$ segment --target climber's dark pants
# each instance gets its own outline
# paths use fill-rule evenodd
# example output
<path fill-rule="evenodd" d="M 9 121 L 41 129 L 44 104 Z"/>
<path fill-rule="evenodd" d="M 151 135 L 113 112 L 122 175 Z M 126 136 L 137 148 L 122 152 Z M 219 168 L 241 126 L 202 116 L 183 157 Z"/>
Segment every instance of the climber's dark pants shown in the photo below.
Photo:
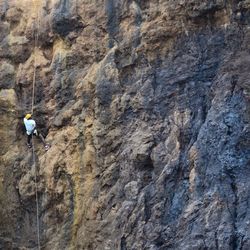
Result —
<path fill-rule="evenodd" d="M 32 134 L 28 135 L 27 140 L 28 144 L 31 144 L 32 136 L 34 136 L 35 134 L 35 136 L 39 135 L 38 131 L 36 135 L 36 133 L 30 133 Z"/>
<path fill-rule="evenodd" d="M 28 134 L 27 140 L 28 144 L 31 144 L 32 136 L 32 135 L 39 136 L 45 146 L 46 143 L 44 138 L 37 130 L 37 133 L 33 133 L 29 135 Z"/>

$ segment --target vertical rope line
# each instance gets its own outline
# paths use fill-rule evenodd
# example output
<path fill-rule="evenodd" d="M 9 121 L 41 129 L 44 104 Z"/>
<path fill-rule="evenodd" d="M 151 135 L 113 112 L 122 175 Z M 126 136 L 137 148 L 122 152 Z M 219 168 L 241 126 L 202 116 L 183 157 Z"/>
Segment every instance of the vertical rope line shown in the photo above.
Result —
<path fill-rule="evenodd" d="M 39 24 L 40 20 L 38 8 L 34 2 L 34 7 L 37 8 L 37 11 L 35 23 L 36 24 L 34 28 L 34 60 L 33 80 L 32 93 L 32 99 L 31 114 L 33 114 L 34 108 L 35 96 L 35 92 L 36 74 L 37 62 L 36 58 L 37 54 L 37 49 L 39 33 Z"/>
<path fill-rule="evenodd" d="M 31 113 L 32 115 L 34 110 L 35 94 L 35 90 L 36 74 L 36 69 L 37 65 L 35 64 L 37 64 L 36 57 L 38 36 L 35 31 L 34 38 L 34 62 L 33 77 L 32 92 L 32 100 Z M 34 28 L 37 29 L 38 29 L 38 25 L 37 27 Z"/>
<path fill-rule="evenodd" d="M 34 54 L 34 65 L 33 78 L 32 93 L 32 103 L 31 110 L 31 114 L 33 114 L 34 108 L 34 103 L 35 89 L 36 73 L 36 52 Z M 35 51 L 36 51 L 36 47 L 35 46 Z"/>
<path fill-rule="evenodd" d="M 36 61 L 36 56 L 38 39 L 39 25 L 39 19 L 38 10 L 37 8 L 37 13 L 35 23 L 36 24 L 34 28 L 34 68 L 33 75 L 32 94 L 32 99 L 31 114 L 33 114 L 34 108 L 35 96 L 35 92 L 36 72 L 36 66 L 37 68 Z M 38 199 L 39 199 L 38 195 L 37 176 L 37 171 L 35 155 L 35 150 L 34 146 L 33 133 L 32 135 L 32 154 L 33 162 L 35 169 L 35 184 L 36 212 L 37 236 L 37 242 L 38 250 L 40 250 L 40 232 L 39 213 L 39 206 Z M 35 1 L 34 3 L 34 8 L 36 8 Z"/>
<path fill-rule="evenodd" d="M 36 203 L 36 215 L 37 231 L 37 238 L 38 250 L 40 250 L 40 230 L 39 215 L 39 211 L 38 194 L 37 177 L 37 171 L 35 155 L 35 150 L 34 145 L 33 134 L 32 137 L 32 154 L 33 162 L 35 170 L 35 187 Z"/>

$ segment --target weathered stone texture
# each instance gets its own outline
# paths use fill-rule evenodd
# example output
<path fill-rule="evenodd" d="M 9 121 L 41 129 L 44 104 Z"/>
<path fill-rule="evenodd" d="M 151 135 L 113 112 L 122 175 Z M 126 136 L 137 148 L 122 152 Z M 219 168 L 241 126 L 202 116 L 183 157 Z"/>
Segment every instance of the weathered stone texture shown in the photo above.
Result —
<path fill-rule="evenodd" d="M 249 211 L 250 195 L 250 111 L 250 1 L 148 0 L 141 1 L 43 0 L 0 0 L 0 112 L 1 116 L 0 129 L 0 249 L 33 249 L 37 246 L 36 237 L 35 168 L 32 162 L 32 152 L 27 150 L 25 134 L 21 126 L 23 115 L 31 110 L 33 73 L 36 67 L 34 115 L 39 129 L 52 146 L 46 153 L 38 140 L 34 138 L 37 176 L 40 230 L 42 249 L 131 250 L 143 249 L 153 250 L 178 249 L 182 250 L 199 249 L 250 249 L 250 215 Z"/>

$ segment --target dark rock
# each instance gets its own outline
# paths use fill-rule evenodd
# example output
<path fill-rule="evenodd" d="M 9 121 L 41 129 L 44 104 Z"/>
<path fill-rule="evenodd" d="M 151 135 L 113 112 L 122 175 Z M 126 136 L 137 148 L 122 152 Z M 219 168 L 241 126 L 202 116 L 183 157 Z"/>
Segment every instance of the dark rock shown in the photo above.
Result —
<path fill-rule="evenodd" d="M 1 70 L 0 75 L 0 107 L 1 120 L 0 171 L 0 248 L 32 249 L 37 247 L 36 208 L 36 189 L 38 193 L 38 214 L 41 246 L 45 249 L 149 249 L 153 250 L 178 249 L 250 249 L 249 181 L 250 145 L 250 91 L 249 82 L 250 62 L 249 1 L 201 1 L 197 0 L 159 1 L 120 1 L 108 0 L 104 2 L 75 0 L 47 1 L 37 1 L 29 6 L 23 1 L 14 1 L 1 2 L 0 45 Z M 21 130 L 23 115 L 31 110 L 33 104 L 38 130 L 44 134 L 51 147 L 46 153 L 38 138 L 34 138 L 35 154 L 26 149 L 26 137 Z M 37 49 L 34 42 L 35 33 L 38 37 Z M 35 91 L 33 100 L 33 85 Z"/>

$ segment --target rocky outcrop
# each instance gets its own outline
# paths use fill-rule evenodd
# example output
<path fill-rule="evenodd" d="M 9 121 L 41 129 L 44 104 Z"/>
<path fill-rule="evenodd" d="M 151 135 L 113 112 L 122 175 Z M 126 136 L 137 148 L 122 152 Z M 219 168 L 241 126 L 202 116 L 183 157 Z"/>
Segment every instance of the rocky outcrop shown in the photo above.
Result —
<path fill-rule="evenodd" d="M 0 8 L 0 111 L 1 115 L 0 176 L 0 249 L 33 249 L 37 248 L 36 199 L 36 184 L 38 192 L 41 249 L 151 249 L 233 249 L 250 249 L 249 176 L 250 137 L 249 122 L 250 89 L 248 82 L 250 67 L 249 43 L 250 39 L 250 1 L 200 1 L 196 0 L 160 1 L 93 1 L 73 0 L 1 1 Z M 35 76 L 34 115 L 39 129 L 51 145 L 50 149 L 46 152 L 37 138 L 34 138 L 36 165 L 31 152 L 26 148 L 26 138 L 22 126 L 22 119 L 25 113 L 31 111 L 34 70 Z"/>

